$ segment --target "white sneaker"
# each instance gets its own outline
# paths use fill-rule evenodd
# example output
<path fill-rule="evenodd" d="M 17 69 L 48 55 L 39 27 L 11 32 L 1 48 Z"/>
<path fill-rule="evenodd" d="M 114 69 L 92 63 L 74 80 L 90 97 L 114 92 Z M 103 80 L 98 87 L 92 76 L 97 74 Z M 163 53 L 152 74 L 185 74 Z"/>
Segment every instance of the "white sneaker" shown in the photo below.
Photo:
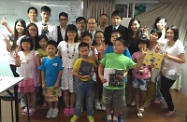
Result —
<path fill-rule="evenodd" d="M 104 112 L 106 109 L 106 107 L 102 104 L 101 103 L 101 108 Z"/>
<path fill-rule="evenodd" d="M 100 102 L 97 100 L 95 100 L 95 106 L 96 110 L 102 110 Z"/>
<path fill-rule="evenodd" d="M 54 108 L 50 108 L 47 113 L 46 118 L 51 118 L 52 117 L 53 109 Z"/>
<path fill-rule="evenodd" d="M 56 118 L 58 116 L 58 112 L 59 112 L 58 108 L 54 108 L 52 112 L 51 118 Z"/>
<path fill-rule="evenodd" d="M 143 115 L 141 111 L 138 111 L 137 114 L 138 117 L 141 118 L 143 117 Z"/>

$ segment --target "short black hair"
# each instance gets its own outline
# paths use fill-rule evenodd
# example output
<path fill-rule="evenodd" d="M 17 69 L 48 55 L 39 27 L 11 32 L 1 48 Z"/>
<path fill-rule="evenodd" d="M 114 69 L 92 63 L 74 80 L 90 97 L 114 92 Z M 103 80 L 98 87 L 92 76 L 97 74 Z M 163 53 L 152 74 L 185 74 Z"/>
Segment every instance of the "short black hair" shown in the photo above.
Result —
<path fill-rule="evenodd" d="M 119 33 L 119 34 L 121 38 L 121 33 L 117 30 L 112 30 L 111 35 L 114 33 Z"/>
<path fill-rule="evenodd" d="M 55 47 L 56 48 L 57 48 L 57 44 L 54 40 L 50 40 L 47 42 L 47 46 L 51 45 Z"/>
<path fill-rule="evenodd" d="M 141 38 L 138 38 L 138 44 L 142 43 L 146 44 L 147 48 L 149 46 L 149 42 L 150 42 L 148 38 L 143 34 L 139 37 Z"/>
<path fill-rule="evenodd" d="M 82 42 L 81 44 L 80 42 L 78 49 L 80 50 L 81 47 L 88 47 L 89 50 L 89 44 Z"/>
<path fill-rule="evenodd" d="M 115 10 L 115 12 L 114 10 L 111 16 L 111 18 L 114 16 L 118 16 L 122 19 L 123 18 L 122 14 L 119 10 Z"/>
<path fill-rule="evenodd" d="M 102 16 L 106 16 L 107 18 L 107 14 L 103 13 L 104 14 L 100 14 L 100 18 Z"/>
<path fill-rule="evenodd" d="M 20 46 L 21 50 L 24 51 L 23 46 L 22 48 L 22 43 L 25 42 L 30 42 L 30 50 L 32 50 L 34 45 L 33 46 L 33 41 L 31 37 L 29 36 L 25 36 L 21 39 Z"/>
<path fill-rule="evenodd" d="M 32 9 L 35 10 L 36 14 L 37 15 L 38 15 L 38 11 L 37 8 L 36 8 L 32 6 L 33 7 L 29 7 L 27 11 L 28 15 L 30 13 L 28 12 Z"/>
<path fill-rule="evenodd" d="M 89 36 L 92 40 L 92 34 L 87 31 L 86 31 L 81 34 L 81 38 L 82 40 L 85 36 Z"/>
<path fill-rule="evenodd" d="M 76 23 L 80 22 L 82 19 L 86 24 L 86 19 L 83 17 L 80 17 L 76 18 Z"/>
<path fill-rule="evenodd" d="M 125 37 L 119 37 L 115 40 L 118 41 L 119 41 L 123 43 L 123 45 L 127 47 L 128 45 L 127 41 L 123 38 Z"/>
<path fill-rule="evenodd" d="M 173 31 L 174 33 L 174 41 L 177 41 L 179 37 L 179 31 L 177 27 L 178 26 L 172 25 L 166 28 L 166 33 L 168 29 L 169 31 L 169 29 Z"/>
<path fill-rule="evenodd" d="M 48 39 L 46 35 L 39 35 L 38 37 L 38 41 L 39 41 L 44 38 L 48 43 Z"/>
<path fill-rule="evenodd" d="M 74 42 L 78 42 L 78 32 L 77 27 L 73 24 L 69 24 L 68 26 L 67 24 L 65 35 L 65 41 L 67 42 L 68 41 L 67 32 L 72 31 L 76 32 L 76 36 L 74 40 Z"/>
<path fill-rule="evenodd" d="M 42 6 L 41 8 L 41 12 L 47 12 L 51 13 L 51 11 L 50 7 L 46 6 Z"/>
<path fill-rule="evenodd" d="M 159 34 L 158 35 L 158 39 L 162 36 L 162 32 L 158 29 L 155 29 L 151 30 L 150 34 L 155 33 Z"/>
<path fill-rule="evenodd" d="M 67 18 L 68 20 L 68 14 L 65 12 L 61 12 L 59 15 L 59 20 L 61 16 L 63 16 Z"/>

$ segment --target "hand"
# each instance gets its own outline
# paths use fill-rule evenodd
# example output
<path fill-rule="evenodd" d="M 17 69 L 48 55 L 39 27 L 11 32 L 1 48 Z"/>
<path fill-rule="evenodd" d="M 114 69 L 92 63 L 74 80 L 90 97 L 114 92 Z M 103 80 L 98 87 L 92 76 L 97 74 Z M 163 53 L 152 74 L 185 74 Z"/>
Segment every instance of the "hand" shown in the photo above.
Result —
<path fill-rule="evenodd" d="M 166 69 L 165 67 L 162 67 L 161 71 L 162 75 L 165 75 Z"/>
<path fill-rule="evenodd" d="M 5 18 L 3 17 L 2 21 L 1 19 L 1 24 L 5 26 L 7 25 L 7 22 Z"/>
<path fill-rule="evenodd" d="M 48 25 L 44 25 L 46 26 L 42 26 L 44 27 L 42 28 L 44 32 L 47 32 L 48 30 Z"/>
<path fill-rule="evenodd" d="M 90 79 L 92 77 L 89 75 L 85 75 L 80 77 L 83 79 Z"/>
<path fill-rule="evenodd" d="M 55 83 L 54 86 L 54 88 L 58 88 L 59 84 L 57 83 Z"/>
<path fill-rule="evenodd" d="M 41 58 L 41 63 L 43 63 L 44 58 L 45 57 Z"/>
<path fill-rule="evenodd" d="M 94 49 L 96 48 L 93 46 L 91 46 L 91 50 L 94 52 L 96 51 Z"/>
<path fill-rule="evenodd" d="M 164 58 L 170 58 L 170 56 L 167 52 L 164 54 Z"/>
<path fill-rule="evenodd" d="M 105 76 L 100 76 L 100 78 L 102 82 L 102 83 L 106 83 L 107 81 L 108 80 L 103 77 Z"/>
<path fill-rule="evenodd" d="M 9 42 L 9 38 L 8 35 L 2 34 L 2 35 L 4 38 L 5 43 L 8 43 Z"/>
<path fill-rule="evenodd" d="M 42 89 L 45 89 L 46 87 L 46 83 L 44 82 L 42 82 Z"/>
<path fill-rule="evenodd" d="M 149 29 L 149 27 L 148 29 L 145 25 L 143 28 L 141 28 L 142 33 L 147 33 Z"/>
<path fill-rule="evenodd" d="M 161 48 L 160 44 L 158 44 L 155 50 L 156 53 L 160 52 Z"/>
<path fill-rule="evenodd" d="M 125 80 L 126 76 L 127 75 L 118 75 L 118 76 L 121 80 Z"/>
<path fill-rule="evenodd" d="M 37 81 L 36 82 L 38 86 L 39 86 L 41 82 L 40 83 L 40 79 L 41 78 L 37 77 Z"/>
<path fill-rule="evenodd" d="M 154 63 L 152 63 L 148 66 L 151 68 L 154 68 L 155 67 Z"/>

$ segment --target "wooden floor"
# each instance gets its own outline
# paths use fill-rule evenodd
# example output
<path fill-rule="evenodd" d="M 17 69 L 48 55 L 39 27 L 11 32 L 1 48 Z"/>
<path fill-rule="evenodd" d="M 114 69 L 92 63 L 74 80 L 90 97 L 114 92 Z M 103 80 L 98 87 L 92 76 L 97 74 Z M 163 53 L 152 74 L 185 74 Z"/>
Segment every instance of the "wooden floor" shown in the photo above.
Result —
<path fill-rule="evenodd" d="M 159 105 L 152 103 L 150 107 L 145 109 L 144 116 L 143 118 L 139 118 L 136 116 L 136 112 L 135 109 L 131 108 L 125 108 L 123 112 L 125 118 L 125 122 L 187 122 L 185 119 L 186 119 L 187 109 L 187 97 L 184 96 L 181 92 L 171 91 L 174 102 L 175 107 L 177 112 L 177 116 L 175 117 L 167 118 L 163 117 L 160 111 L 160 110 L 162 107 L 166 107 L 166 105 L 163 101 L 163 103 Z M 45 118 L 47 111 L 46 109 L 43 109 L 39 106 L 37 111 L 36 114 L 31 117 L 31 122 L 69 122 L 71 117 L 64 116 L 63 113 L 63 108 L 60 108 L 60 112 L 59 113 L 58 118 L 54 119 L 47 119 Z M 3 108 L 2 112 L 3 116 L 3 122 L 11 122 L 10 115 L 10 113 L 9 102 L 2 102 L 2 106 Z M 95 111 L 94 118 L 95 116 L 95 122 L 105 122 L 103 119 L 104 115 L 105 117 L 105 112 L 101 111 Z M 78 121 L 79 122 L 88 122 L 87 118 L 85 113 L 84 112 Z M 27 117 L 20 114 L 20 122 L 27 122 Z M 21 110 L 20 108 L 20 112 L 21 114 Z"/>

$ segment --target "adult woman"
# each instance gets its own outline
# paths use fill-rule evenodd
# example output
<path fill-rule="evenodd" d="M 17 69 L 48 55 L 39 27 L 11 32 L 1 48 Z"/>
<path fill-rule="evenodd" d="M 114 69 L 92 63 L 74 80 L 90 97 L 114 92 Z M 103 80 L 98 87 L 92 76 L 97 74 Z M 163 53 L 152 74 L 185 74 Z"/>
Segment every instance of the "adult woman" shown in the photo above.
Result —
<path fill-rule="evenodd" d="M 162 70 L 161 82 L 161 86 L 160 90 L 166 102 L 168 107 L 164 113 L 163 115 L 167 117 L 174 116 L 176 111 L 175 111 L 173 103 L 169 90 L 170 88 L 178 78 L 182 71 L 183 65 L 185 62 L 185 53 L 184 48 L 181 42 L 178 40 L 179 36 L 179 32 L 177 27 L 173 25 L 166 29 L 166 37 L 168 41 L 167 42 L 164 49 L 165 54 L 164 55 L 164 60 Z"/>

